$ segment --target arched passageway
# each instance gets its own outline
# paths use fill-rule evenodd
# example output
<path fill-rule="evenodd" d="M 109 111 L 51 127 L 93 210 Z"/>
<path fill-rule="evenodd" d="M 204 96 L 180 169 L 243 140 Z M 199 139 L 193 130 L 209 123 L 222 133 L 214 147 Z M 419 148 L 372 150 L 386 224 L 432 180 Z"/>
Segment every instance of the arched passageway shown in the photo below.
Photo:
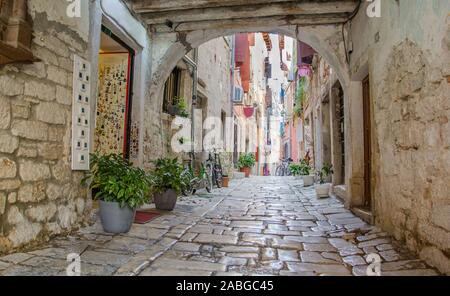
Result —
<path fill-rule="evenodd" d="M 152 56 L 153 66 L 151 83 L 148 90 L 149 94 L 146 98 L 144 109 L 146 119 L 152 118 L 152 120 L 144 123 L 144 129 L 153 129 L 161 121 L 159 111 L 162 107 L 163 90 L 165 81 L 176 65 L 188 52 L 211 40 L 219 37 L 232 35 L 244 32 L 267 32 L 276 33 L 291 37 L 308 44 L 329 63 L 342 86 L 345 104 L 345 122 L 346 136 L 345 143 L 346 172 L 341 174 L 348 177 L 341 183 L 346 185 L 349 196 L 352 196 L 350 179 L 354 174 L 359 175 L 362 168 L 361 164 L 352 165 L 352 160 L 356 157 L 352 155 L 351 126 L 352 106 L 349 95 L 359 87 L 360 83 L 351 83 L 349 67 L 346 61 L 346 55 L 341 25 L 325 25 L 301 27 L 295 26 L 255 26 L 245 25 L 227 29 L 216 29 L 176 33 L 156 33 L 152 34 L 153 44 Z M 144 162 L 153 156 L 151 147 L 156 143 L 163 141 L 162 135 L 160 139 L 144 137 L 143 158 Z M 351 198 L 347 202 L 351 204 Z"/>

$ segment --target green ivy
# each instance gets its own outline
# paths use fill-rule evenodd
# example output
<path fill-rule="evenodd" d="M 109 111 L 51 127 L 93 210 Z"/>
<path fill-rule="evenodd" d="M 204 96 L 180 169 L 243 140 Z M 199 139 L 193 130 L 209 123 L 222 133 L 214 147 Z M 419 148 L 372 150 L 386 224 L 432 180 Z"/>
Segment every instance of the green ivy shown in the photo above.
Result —
<path fill-rule="evenodd" d="M 308 80 L 306 77 L 301 77 L 298 82 L 297 87 L 296 99 L 295 100 L 296 105 L 294 109 L 294 114 L 298 119 L 302 116 L 304 109 L 304 104 L 305 104 L 307 100 L 307 96 Z"/>

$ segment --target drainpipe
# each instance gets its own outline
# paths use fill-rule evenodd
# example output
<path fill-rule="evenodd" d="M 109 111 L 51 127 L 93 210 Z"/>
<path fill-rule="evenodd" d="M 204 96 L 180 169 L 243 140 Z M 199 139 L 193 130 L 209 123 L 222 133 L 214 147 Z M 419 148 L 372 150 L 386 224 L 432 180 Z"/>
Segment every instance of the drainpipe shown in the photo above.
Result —
<path fill-rule="evenodd" d="M 192 152 L 191 165 L 193 167 L 195 167 L 195 122 L 194 117 L 195 107 L 197 103 L 198 91 L 198 48 L 194 49 L 194 60 L 193 60 L 187 56 L 183 56 L 183 61 L 189 65 L 192 68 L 193 72 L 192 76 L 193 80 L 193 85 L 192 89 L 193 89 L 191 109 L 191 154 Z"/>

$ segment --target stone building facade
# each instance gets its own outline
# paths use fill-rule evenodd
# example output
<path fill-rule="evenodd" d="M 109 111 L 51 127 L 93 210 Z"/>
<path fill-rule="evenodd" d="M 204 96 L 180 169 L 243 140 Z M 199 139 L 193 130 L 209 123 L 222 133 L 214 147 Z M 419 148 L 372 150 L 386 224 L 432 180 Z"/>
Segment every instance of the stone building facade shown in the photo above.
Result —
<path fill-rule="evenodd" d="M 372 143 L 372 177 L 371 188 L 373 203 L 372 209 L 376 223 L 406 243 L 410 249 L 420 253 L 421 257 L 427 260 L 448 274 L 450 273 L 450 215 L 450 176 L 449 172 L 450 154 L 449 144 L 450 126 L 450 98 L 450 18 L 448 14 L 450 7 L 449 1 L 417 1 L 383 1 L 380 18 L 367 18 L 364 14 L 360 14 L 355 18 L 351 33 L 354 49 L 350 57 L 350 71 L 352 79 L 358 81 L 368 74 L 370 79 Z M 349 181 L 357 187 L 360 181 L 357 177 Z M 352 141 L 357 142 L 363 140 L 352 134 Z M 354 101 L 355 107 L 362 101 Z"/>
<path fill-rule="evenodd" d="M 23 65 L 17 64 L 4 66 L 0 70 L 0 252 L 7 251 L 47 239 L 49 236 L 69 231 L 86 221 L 90 207 L 86 189 L 79 184 L 83 174 L 79 172 L 73 172 L 70 165 L 71 149 L 71 117 L 73 56 L 77 55 L 88 59 L 89 26 L 89 8 L 83 5 L 81 19 L 60 18 L 66 12 L 66 3 L 43 1 L 28 1 L 28 12 L 33 24 L 31 51 L 37 62 Z"/>

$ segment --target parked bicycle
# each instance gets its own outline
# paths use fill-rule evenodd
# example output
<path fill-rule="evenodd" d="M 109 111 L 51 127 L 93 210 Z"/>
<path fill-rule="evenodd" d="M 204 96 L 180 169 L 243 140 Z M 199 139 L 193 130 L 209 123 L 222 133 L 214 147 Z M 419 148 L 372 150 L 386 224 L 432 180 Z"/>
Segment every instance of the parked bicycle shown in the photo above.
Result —
<path fill-rule="evenodd" d="M 185 185 L 181 193 L 185 196 L 189 196 L 195 194 L 199 188 L 200 189 L 205 188 L 209 194 L 212 192 L 213 184 L 212 182 L 211 171 L 202 164 L 198 174 L 197 176 L 190 164 L 185 166 L 185 170 L 183 171 L 182 176 L 185 181 Z"/>
<path fill-rule="evenodd" d="M 281 163 L 276 169 L 276 176 L 291 176 L 290 165 L 290 164 L 294 161 L 290 158 L 286 159 L 283 159 Z"/>
<path fill-rule="evenodd" d="M 209 156 L 207 162 L 206 160 L 207 169 L 209 165 L 210 166 L 212 171 L 212 181 L 218 188 L 222 188 L 223 184 L 223 171 L 220 156 L 215 150 L 214 153 L 209 153 Z"/>

